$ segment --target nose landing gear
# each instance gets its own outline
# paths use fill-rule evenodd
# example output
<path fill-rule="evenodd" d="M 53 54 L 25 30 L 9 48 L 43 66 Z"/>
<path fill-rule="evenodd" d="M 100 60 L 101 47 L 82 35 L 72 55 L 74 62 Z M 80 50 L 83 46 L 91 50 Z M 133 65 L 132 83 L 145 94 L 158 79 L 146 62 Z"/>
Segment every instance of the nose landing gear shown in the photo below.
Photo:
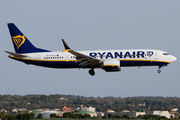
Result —
<path fill-rule="evenodd" d="M 159 73 L 161 73 L 161 70 L 156 71 Z"/>
<path fill-rule="evenodd" d="M 94 68 L 92 68 L 89 70 L 89 74 L 92 76 L 94 76 L 95 75 Z"/>
<path fill-rule="evenodd" d="M 156 72 L 161 73 L 160 67 L 161 68 L 159 65 L 158 70 L 158 71 Z"/>

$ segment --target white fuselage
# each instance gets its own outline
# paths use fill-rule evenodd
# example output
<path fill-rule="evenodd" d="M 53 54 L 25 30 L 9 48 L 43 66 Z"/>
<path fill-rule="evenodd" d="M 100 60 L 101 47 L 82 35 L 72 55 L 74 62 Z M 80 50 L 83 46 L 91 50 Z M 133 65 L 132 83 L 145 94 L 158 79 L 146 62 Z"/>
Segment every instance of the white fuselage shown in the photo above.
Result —
<path fill-rule="evenodd" d="M 85 55 L 104 61 L 112 59 L 119 59 L 121 63 L 121 67 L 126 66 L 165 66 L 170 63 L 176 60 L 177 59 L 173 56 L 168 54 L 167 52 L 159 50 L 141 49 L 131 49 L 129 50 L 107 50 L 87 51 L 76 51 L 78 52 Z M 28 64 L 33 64 L 42 66 L 46 67 L 65 68 L 66 68 L 66 66 L 65 66 L 66 64 L 68 69 L 72 65 L 72 67 L 73 68 L 79 68 L 82 66 L 78 66 L 76 58 L 76 56 L 68 52 L 42 52 L 40 53 L 36 53 L 22 54 L 28 56 L 25 58 L 21 58 L 21 62 L 22 61 Z M 77 65 L 73 65 L 73 63 Z M 69 65 L 68 64 L 69 61 Z"/>

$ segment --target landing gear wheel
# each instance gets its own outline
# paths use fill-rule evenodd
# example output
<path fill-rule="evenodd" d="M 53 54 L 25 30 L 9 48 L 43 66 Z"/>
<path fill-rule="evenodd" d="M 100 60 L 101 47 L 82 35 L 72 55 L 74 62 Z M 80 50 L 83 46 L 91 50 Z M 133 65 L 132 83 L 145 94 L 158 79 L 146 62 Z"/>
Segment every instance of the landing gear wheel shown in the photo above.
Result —
<path fill-rule="evenodd" d="M 156 71 L 159 73 L 161 73 L 161 70 Z"/>
<path fill-rule="evenodd" d="M 89 72 L 90 75 L 93 76 L 95 75 L 94 69 L 90 69 Z"/>

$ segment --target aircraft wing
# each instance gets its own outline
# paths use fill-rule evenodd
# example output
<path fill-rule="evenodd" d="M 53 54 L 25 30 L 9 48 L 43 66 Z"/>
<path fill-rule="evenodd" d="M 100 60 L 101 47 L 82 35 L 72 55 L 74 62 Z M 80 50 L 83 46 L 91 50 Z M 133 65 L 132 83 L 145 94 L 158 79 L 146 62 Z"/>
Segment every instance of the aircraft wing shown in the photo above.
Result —
<path fill-rule="evenodd" d="M 63 52 L 68 52 L 76 56 L 77 61 L 80 62 L 80 65 L 83 66 L 83 67 L 88 65 L 93 66 L 100 65 L 100 64 L 102 61 L 93 57 L 88 56 L 84 54 L 80 53 L 70 49 L 70 48 L 63 39 L 62 39 L 65 49 Z"/>
<path fill-rule="evenodd" d="M 88 56 L 72 50 L 69 50 L 68 52 L 76 56 L 77 61 L 81 63 L 79 64 L 82 66 L 92 65 L 90 66 L 99 65 L 102 61 L 101 60 Z"/>
<path fill-rule="evenodd" d="M 27 57 L 27 56 L 16 53 L 11 52 L 7 51 L 3 51 L 5 52 L 16 57 Z"/>

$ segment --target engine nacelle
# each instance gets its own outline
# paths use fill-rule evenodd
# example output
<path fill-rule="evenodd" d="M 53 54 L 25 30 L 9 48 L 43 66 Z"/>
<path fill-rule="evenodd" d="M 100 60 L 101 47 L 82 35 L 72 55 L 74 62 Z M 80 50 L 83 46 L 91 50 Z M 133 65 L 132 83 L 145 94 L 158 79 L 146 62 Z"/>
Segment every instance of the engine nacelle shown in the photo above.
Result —
<path fill-rule="evenodd" d="M 109 60 L 105 60 L 102 65 L 102 68 L 107 72 L 120 71 L 121 71 L 120 62 L 120 60 L 118 59 L 113 59 Z"/>

